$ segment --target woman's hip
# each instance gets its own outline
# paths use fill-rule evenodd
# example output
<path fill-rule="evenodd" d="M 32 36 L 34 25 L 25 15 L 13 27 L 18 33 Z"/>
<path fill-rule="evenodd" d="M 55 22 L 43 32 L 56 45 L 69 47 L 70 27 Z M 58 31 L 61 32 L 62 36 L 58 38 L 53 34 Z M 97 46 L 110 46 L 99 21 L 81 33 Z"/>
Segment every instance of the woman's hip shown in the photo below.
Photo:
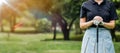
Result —
<path fill-rule="evenodd" d="M 98 33 L 99 39 L 111 39 L 111 35 L 109 30 L 105 28 L 99 28 Z M 88 28 L 85 32 L 84 36 L 87 37 L 92 38 L 96 38 L 97 34 L 97 29 L 95 28 Z"/>

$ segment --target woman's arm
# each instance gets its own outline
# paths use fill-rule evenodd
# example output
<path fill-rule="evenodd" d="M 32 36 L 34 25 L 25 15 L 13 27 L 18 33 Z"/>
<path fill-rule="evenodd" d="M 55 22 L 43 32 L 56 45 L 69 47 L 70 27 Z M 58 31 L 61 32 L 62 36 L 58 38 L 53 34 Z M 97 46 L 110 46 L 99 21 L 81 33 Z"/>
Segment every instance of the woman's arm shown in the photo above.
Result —
<path fill-rule="evenodd" d="M 93 24 L 93 20 L 86 22 L 86 17 L 82 18 L 80 18 L 80 28 L 82 29 L 86 29 L 92 25 Z"/>
<path fill-rule="evenodd" d="M 111 29 L 115 28 L 115 20 L 112 20 L 108 23 L 106 23 L 104 22 L 103 26 L 109 29 Z"/>
<path fill-rule="evenodd" d="M 92 19 L 95 20 L 99 20 L 97 21 L 102 22 L 104 27 L 110 29 L 116 28 L 115 27 L 115 20 L 111 20 L 111 21 L 107 23 L 108 22 L 103 22 L 103 18 L 100 16 L 96 16 Z"/>

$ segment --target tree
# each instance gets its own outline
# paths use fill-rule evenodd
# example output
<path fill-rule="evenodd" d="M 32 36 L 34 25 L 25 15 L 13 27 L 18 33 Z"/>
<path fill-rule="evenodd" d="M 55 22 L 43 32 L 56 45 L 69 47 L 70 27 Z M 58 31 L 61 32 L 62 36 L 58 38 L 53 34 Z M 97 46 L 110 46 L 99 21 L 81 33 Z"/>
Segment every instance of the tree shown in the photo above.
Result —
<path fill-rule="evenodd" d="M 69 38 L 71 28 L 75 20 L 76 22 L 76 19 L 79 19 L 80 12 L 80 8 L 81 4 L 83 1 L 79 0 L 70 0 L 69 2 L 64 4 L 64 9 L 63 16 L 66 20 L 63 21 L 66 22 L 64 29 L 65 28 L 64 30 L 63 28 L 63 33 L 66 35 L 64 35 L 66 40 L 70 39 Z M 79 25 L 79 24 L 78 23 L 78 25 Z"/>
<path fill-rule="evenodd" d="M 21 2 L 20 1 L 20 0 L 13 1 L 13 0 L 12 1 L 10 0 L 5 2 L 4 1 L 4 5 L 2 5 L 1 10 L 2 11 L 1 14 L 1 18 L 4 19 L 8 20 L 10 24 L 11 32 L 14 32 L 15 28 L 14 30 L 14 27 L 16 23 L 16 18 L 22 16 L 23 15 L 22 12 L 27 9 L 25 3 Z M 6 16 L 6 14 L 7 14 L 7 15 Z M 1 26 L 2 26 L 2 25 L 1 24 Z"/>
<path fill-rule="evenodd" d="M 23 11 L 27 9 L 26 8 L 29 10 L 30 8 L 31 10 L 31 8 L 40 10 L 40 12 L 43 12 L 47 14 L 51 15 L 52 22 L 56 22 L 52 24 L 55 26 L 53 27 L 56 27 L 56 23 L 58 23 L 60 26 L 62 30 L 64 37 L 65 40 L 69 40 L 70 31 L 74 22 L 77 18 L 79 18 L 80 5 L 82 1 L 80 0 L 17 0 L 15 1 L 20 3 L 15 3 L 11 1 L 11 5 L 14 7 L 17 7 L 14 9 L 10 10 L 10 16 L 7 16 L 9 17 L 13 16 L 11 17 L 17 17 L 13 15 L 17 15 L 18 16 L 19 15 L 24 15 L 20 13 Z M 15 13 L 17 10 L 18 15 L 16 13 Z M 21 11 L 21 12 L 18 12 L 18 10 Z M 12 10 L 13 12 L 11 12 Z M 23 4 L 20 4 L 21 3 Z"/>
<path fill-rule="evenodd" d="M 24 0 L 27 4 L 29 7 L 39 9 L 39 10 L 48 14 L 52 16 L 51 17 L 53 24 L 53 28 L 55 33 L 54 33 L 55 36 L 53 37 L 57 36 L 55 34 L 56 34 L 55 30 L 56 32 L 56 24 L 58 23 L 60 26 L 63 33 L 64 37 L 65 40 L 69 40 L 70 31 L 73 24 L 76 19 L 79 18 L 79 14 L 80 8 L 81 0 L 31 0 L 27 1 L 29 0 Z"/>

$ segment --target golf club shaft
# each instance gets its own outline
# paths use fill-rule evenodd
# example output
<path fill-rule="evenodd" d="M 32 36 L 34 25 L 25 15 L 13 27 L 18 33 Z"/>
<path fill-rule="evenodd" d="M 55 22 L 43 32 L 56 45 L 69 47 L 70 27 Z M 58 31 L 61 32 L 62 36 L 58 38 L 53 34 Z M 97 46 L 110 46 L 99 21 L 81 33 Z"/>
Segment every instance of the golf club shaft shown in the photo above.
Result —
<path fill-rule="evenodd" d="M 96 39 L 97 45 L 97 53 L 99 52 L 98 49 L 99 37 L 99 27 L 98 24 L 96 29 L 97 31 L 96 35 L 98 36 L 96 36 L 97 40 Z"/>

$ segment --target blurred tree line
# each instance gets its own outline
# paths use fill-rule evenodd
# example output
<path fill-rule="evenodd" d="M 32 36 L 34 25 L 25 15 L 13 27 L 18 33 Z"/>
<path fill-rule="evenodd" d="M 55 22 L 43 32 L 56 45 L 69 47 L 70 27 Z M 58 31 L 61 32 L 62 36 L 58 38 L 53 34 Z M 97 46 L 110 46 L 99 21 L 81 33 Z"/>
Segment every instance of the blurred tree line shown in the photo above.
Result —
<path fill-rule="evenodd" d="M 70 32 L 72 28 L 73 24 L 75 26 L 76 34 L 81 34 L 82 32 L 82 30 L 80 30 L 79 23 L 80 8 L 82 3 L 87 0 L 14 0 L 16 1 L 12 0 L 9 0 L 5 2 L 8 2 L 3 4 L 5 5 L 2 5 L 2 8 L 0 9 L 2 12 L 0 13 L 1 15 L 1 20 L 5 19 L 6 20 L 10 23 L 11 32 L 14 32 L 15 31 L 14 27 L 17 23 L 16 19 L 17 20 L 19 18 L 23 17 L 32 22 L 32 26 L 35 27 L 36 31 L 36 32 L 41 31 L 38 29 L 42 29 L 44 31 L 48 31 L 51 30 L 47 28 L 52 28 L 53 32 L 54 32 L 54 36 L 53 39 L 56 39 L 56 30 L 57 24 L 59 25 L 64 37 L 64 40 L 69 40 L 70 38 Z M 120 16 L 120 1 L 118 0 L 109 0 L 113 2 L 114 2 L 115 6 L 116 6 L 118 15 Z M 41 19 L 41 17 L 47 17 L 49 21 L 50 19 L 51 23 L 50 25 L 50 22 L 46 22 L 45 19 L 43 22 L 38 19 Z M 120 19 L 116 21 L 116 25 L 117 23 L 116 28 L 119 32 L 120 30 L 119 26 L 120 27 L 119 21 L 120 23 Z M 116 39 L 115 30 L 115 29 L 113 29 L 112 31 L 111 29 L 111 33 L 114 39 L 115 37 Z M 4 31 L 4 26 L 5 25 L 1 24 L 1 31 Z M 32 14 L 32 16 L 25 13 L 26 11 L 31 14 Z M 37 13 L 33 13 L 34 11 L 35 9 Z M 41 15 L 44 14 L 45 14 L 45 16 Z M 21 22 L 24 23 L 25 19 L 24 21 Z M 40 14 L 41 13 L 43 14 Z M 2 24 L 2 21 L 1 22 Z M 39 24 L 36 24 L 37 23 Z M 53 26 L 50 26 L 51 25 Z M 40 27 L 42 28 L 39 28 Z"/>

